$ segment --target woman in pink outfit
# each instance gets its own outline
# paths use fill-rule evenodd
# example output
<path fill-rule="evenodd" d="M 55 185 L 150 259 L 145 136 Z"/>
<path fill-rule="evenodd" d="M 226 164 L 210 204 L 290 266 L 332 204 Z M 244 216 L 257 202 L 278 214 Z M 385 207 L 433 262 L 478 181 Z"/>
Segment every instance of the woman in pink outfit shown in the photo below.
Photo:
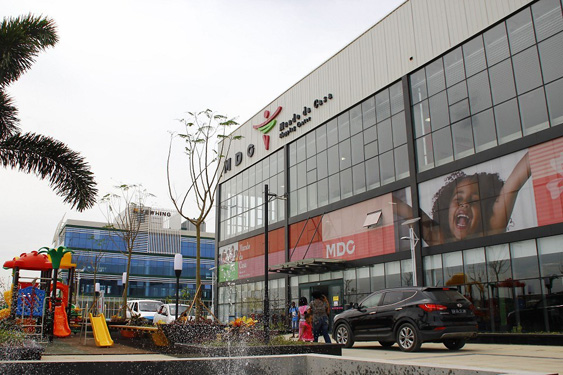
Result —
<path fill-rule="evenodd" d="M 305 315 L 307 311 L 309 308 L 307 299 L 305 297 L 301 297 L 299 300 L 299 332 L 298 339 L 299 341 L 303 341 L 303 333 L 304 325 L 306 324 L 306 320 Z"/>

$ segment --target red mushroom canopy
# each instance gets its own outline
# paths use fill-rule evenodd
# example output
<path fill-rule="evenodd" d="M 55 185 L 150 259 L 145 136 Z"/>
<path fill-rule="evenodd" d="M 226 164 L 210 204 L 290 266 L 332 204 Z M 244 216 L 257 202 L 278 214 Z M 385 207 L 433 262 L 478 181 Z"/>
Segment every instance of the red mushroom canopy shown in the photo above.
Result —
<path fill-rule="evenodd" d="M 25 253 L 21 254 L 19 258 L 15 258 L 11 261 L 4 262 L 4 268 L 12 268 L 17 267 L 24 270 L 40 270 L 38 271 L 51 270 L 52 268 L 52 264 L 49 259 L 47 255 L 43 254 L 39 254 L 36 250 L 29 253 Z"/>

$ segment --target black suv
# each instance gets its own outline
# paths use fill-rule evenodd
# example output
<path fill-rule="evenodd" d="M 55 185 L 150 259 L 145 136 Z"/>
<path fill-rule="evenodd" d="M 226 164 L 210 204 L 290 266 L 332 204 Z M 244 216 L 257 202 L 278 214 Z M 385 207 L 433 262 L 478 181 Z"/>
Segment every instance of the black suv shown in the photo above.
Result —
<path fill-rule="evenodd" d="M 402 351 L 417 351 L 423 342 L 442 342 L 448 349 L 455 350 L 461 349 L 465 344 L 466 340 L 477 335 L 477 324 L 471 303 L 454 288 L 422 287 L 402 287 L 382 290 L 373 293 L 352 308 L 334 317 L 334 325 L 333 336 L 336 342 L 342 344 L 346 347 L 352 347 L 355 341 L 379 341 L 382 346 L 387 347 L 391 346 L 396 342 Z"/>

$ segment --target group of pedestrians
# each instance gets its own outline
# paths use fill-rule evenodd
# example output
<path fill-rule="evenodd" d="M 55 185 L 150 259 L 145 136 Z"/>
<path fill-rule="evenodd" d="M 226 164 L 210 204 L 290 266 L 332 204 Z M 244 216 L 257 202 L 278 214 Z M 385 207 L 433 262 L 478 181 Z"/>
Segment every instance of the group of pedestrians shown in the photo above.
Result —
<path fill-rule="evenodd" d="M 313 299 L 309 305 L 306 297 L 299 298 L 299 306 L 298 308 L 293 301 L 289 311 L 292 321 L 292 329 L 293 337 L 295 337 L 295 333 L 298 329 L 298 341 L 318 342 L 318 337 L 323 336 L 325 343 L 332 343 L 328 332 L 330 311 L 330 305 L 325 295 L 318 291 L 314 291 L 312 294 Z"/>

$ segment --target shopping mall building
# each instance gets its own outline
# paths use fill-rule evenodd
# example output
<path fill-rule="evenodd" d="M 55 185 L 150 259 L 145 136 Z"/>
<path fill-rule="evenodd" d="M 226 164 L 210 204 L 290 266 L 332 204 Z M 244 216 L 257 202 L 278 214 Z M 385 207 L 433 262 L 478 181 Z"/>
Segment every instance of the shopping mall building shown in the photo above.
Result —
<path fill-rule="evenodd" d="M 216 301 L 220 318 L 262 313 L 264 290 L 264 190 L 268 184 L 268 250 L 270 310 L 283 316 L 289 303 L 318 289 L 328 296 L 334 314 L 378 289 L 408 285 L 455 286 L 474 303 L 481 331 L 559 331 L 563 330 L 563 125 L 563 24 L 561 0 L 488 0 L 442 1 L 408 0 L 269 104 L 233 133 L 243 138 L 233 142 L 218 195 L 217 228 L 218 290 Z"/>
<path fill-rule="evenodd" d="M 182 223 L 180 215 L 172 210 L 144 207 L 136 212 L 139 223 L 138 235 L 133 248 L 129 282 L 128 299 L 155 299 L 163 301 L 168 298 L 174 299 L 176 295 L 176 278 L 174 268 L 174 255 L 180 253 L 183 257 L 183 265 L 180 280 L 180 289 L 188 288 L 191 296 L 195 295 L 196 263 L 196 231 L 186 222 Z M 53 241 L 56 247 L 65 246 L 73 250 L 73 263 L 77 264 L 79 288 L 77 294 L 81 298 L 91 299 L 95 292 L 94 277 L 99 285 L 105 297 L 121 297 L 123 292 L 123 274 L 126 270 L 127 262 L 127 247 L 123 237 L 110 228 L 107 222 L 97 222 L 67 219 L 60 223 L 55 233 Z M 200 270 L 204 301 L 211 302 L 215 249 L 215 241 L 213 233 L 207 233 L 203 227 L 201 242 L 201 265 Z"/>

